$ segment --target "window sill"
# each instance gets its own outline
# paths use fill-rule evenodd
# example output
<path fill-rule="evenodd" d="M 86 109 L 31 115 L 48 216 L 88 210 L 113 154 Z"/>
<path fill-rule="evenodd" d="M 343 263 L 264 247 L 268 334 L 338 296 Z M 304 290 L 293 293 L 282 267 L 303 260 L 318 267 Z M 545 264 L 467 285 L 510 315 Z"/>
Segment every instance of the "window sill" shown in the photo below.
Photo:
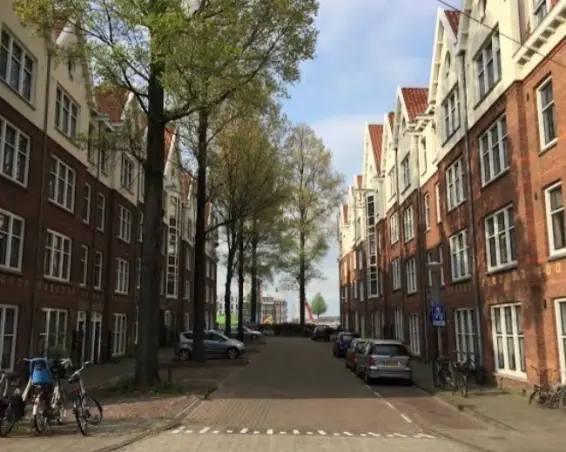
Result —
<path fill-rule="evenodd" d="M 80 147 L 77 142 L 77 136 L 81 134 L 76 134 L 75 136 L 71 136 L 67 134 L 59 128 L 60 127 L 55 126 L 55 130 L 66 140 L 70 142 L 75 148 L 80 149 Z"/>
<path fill-rule="evenodd" d="M 548 258 L 548 260 L 549 262 L 566 258 L 566 249 L 562 249 L 562 250 L 551 252 Z"/>
<path fill-rule="evenodd" d="M 549 151 L 554 148 L 557 144 L 558 140 L 558 138 L 555 138 L 543 146 L 542 144 L 539 153 L 539 155 L 541 155 Z"/>
<path fill-rule="evenodd" d="M 48 198 L 49 203 L 54 206 L 58 208 L 71 214 L 74 214 L 74 205 L 73 208 L 69 208 L 65 206 L 60 204 L 54 200 L 50 198 Z"/>
<path fill-rule="evenodd" d="M 402 191 L 401 190 L 401 195 L 403 195 L 411 188 L 411 184 L 407 185 L 409 186 L 404 187 Z"/>
<path fill-rule="evenodd" d="M 414 236 L 412 237 L 405 239 L 404 243 L 407 244 L 416 239 L 415 238 Z"/>
<path fill-rule="evenodd" d="M 467 275 L 467 276 L 456 278 L 453 277 L 451 283 L 454 284 L 458 284 L 470 281 L 471 279 L 471 275 Z"/>
<path fill-rule="evenodd" d="M 44 280 L 51 282 L 54 282 L 67 285 L 72 285 L 71 281 L 69 279 L 65 279 L 51 276 L 47 275 L 43 275 Z"/>
<path fill-rule="evenodd" d="M 515 371 L 505 370 L 498 370 L 492 373 L 494 377 L 505 378 L 520 382 L 528 382 L 528 378 L 527 377 L 526 372 Z"/>
<path fill-rule="evenodd" d="M 96 229 L 97 232 L 104 233 L 105 231 L 104 227 L 101 227 L 103 228 L 97 226 Z"/>
<path fill-rule="evenodd" d="M 118 240 L 128 245 L 132 244 L 131 243 L 131 239 L 129 239 L 129 240 L 122 237 L 118 236 Z"/>
<path fill-rule="evenodd" d="M 12 92 L 17 96 L 31 108 L 35 111 L 36 109 L 31 99 L 28 99 L 17 90 L 10 85 L 5 79 L 1 78 L 0 77 L 0 81 Z M 36 71 L 34 71 L 32 85 L 32 91 L 36 80 L 36 75 L 37 75 Z M 35 97 L 32 92 L 32 98 Z"/>
<path fill-rule="evenodd" d="M 509 174 L 510 168 L 507 168 L 501 172 L 496 176 L 486 182 L 482 181 L 481 191 L 482 190 L 486 188 L 496 182 L 501 178 L 506 175 Z"/>
<path fill-rule="evenodd" d="M 21 182 L 1 172 L 0 173 L 0 177 L 14 184 L 19 187 L 23 188 L 27 190 L 28 188 L 28 174 L 26 174 L 25 181 L 24 183 Z M 30 156 L 28 154 L 28 167 L 25 173 L 29 173 L 29 158 Z"/>
<path fill-rule="evenodd" d="M 124 296 L 128 296 L 129 294 L 129 292 L 124 292 L 116 290 L 115 289 L 115 294 Z"/>
<path fill-rule="evenodd" d="M 509 264 L 507 264 L 499 267 L 489 268 L 486 274 L 489 276 L 517 269 L 518 265 L 517 261 Z"/>
<path fill-rule="evenodd" d="M 0 265 L 0 272 L 5 273 L 7 273 L 15 275 L 22 275 L 22 269 L 21 267 L 16 269 L 16 268 L 9 267 Z"/>
<path fill-rule="evenodd" d="M 441 145 L 441 147 L 445 147 L 447 143 L 451 140 L 452 137 L 456 135 L 460 128 L 460 125 L 458 125 L 458 127 L 452 131 L 451 132 L 442 142 Z"/>
<path fill-rule="evenodd" d="M 466 201 L 468 200 L 464 199 L 463 200 L 454 205 L 450 207 L 447 206 L 446 214 L 450 213 L 457 208 L 462 205 L 466 203 Z"/>
<path fill-rule="evenodd" d="M 496 81 L 495 81 L 493 85 L 485 92 L 483 96 L 478 99 L 472 108 L 474 110 L 475 110 L 479 107 L 501 82 L 502 78 L 501 77 Z"/>

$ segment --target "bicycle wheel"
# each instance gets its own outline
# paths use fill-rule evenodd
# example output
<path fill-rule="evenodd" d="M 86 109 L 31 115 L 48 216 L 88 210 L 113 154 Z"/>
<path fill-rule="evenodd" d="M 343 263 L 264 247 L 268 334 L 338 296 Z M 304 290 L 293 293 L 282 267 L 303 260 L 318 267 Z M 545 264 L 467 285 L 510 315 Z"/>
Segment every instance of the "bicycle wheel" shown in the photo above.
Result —
<path fill-rule="evenodd" d="M 559 395 L 558 406 L 559 409 L 564 410 L 565 415 L 566 413 L 566 389 L 564 388 L 562 388 Z"/>
<path fill-rule="evenodd" d="M 458 386 L 463 397 L 466 398 L 468 397 L 468 376 L 465 374 L 460 374 L 458 378 Z"/>
<path fill-rule="evenodd" d="M 78 397 L 75 401 L 73 410 L 75 415 L 75 419 L 77 424 L 78 429 L 83 436 L 87 436 L 88 432 L 88 425 L 87 418 L 86 414 L 84 410 L 82 397 Z"/>
<path fill-rule="evenodd" d="M 7 437 L 10 433 L 15 425 L 17 417 L 15 411 L 12 407 L 11 401 L 2 411 L 0 418 L 0 437 Z"/>
<path fill-rule="evenodd" d="M 103 417 L 103 409 L 100 403 L 94 397 L 89 394 L 85 393 L 82 397 L 83 409 L 87 417 L 88 422 L 93 425 L 98 425 L 102 421 Z"/>
<path fill-rule="evenodd" d="M 533 401 L 540 405 L 541 401 L 540 396 L 541 398 L 540 389 L 538 388 L 534 390 L 529 397 L 528 403 L 531 404 L 532 404 Z"/>

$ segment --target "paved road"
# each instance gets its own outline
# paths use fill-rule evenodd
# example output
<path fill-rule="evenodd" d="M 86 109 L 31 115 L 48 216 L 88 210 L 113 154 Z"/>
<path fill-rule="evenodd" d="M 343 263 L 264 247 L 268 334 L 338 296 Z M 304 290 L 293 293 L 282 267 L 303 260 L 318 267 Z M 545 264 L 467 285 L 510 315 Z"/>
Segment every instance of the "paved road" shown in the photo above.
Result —
<path fill-rule="evenodd" d="M 124 452 L 147 452 L 159 449 L 170 452 L 202 449 L 238 451 L 288 449 L 306 450 L 315 447 L 321 450 L 346 452 L 350 450 L 365 451 L 411 452 L 431 448 L 438 452 L 463 452 L 469 449 L 444 437 L 442 432 L 457 430 L 478 431 L 487 427 L 444 403 L 415 388 L 389 386 L 367 386 L 345 369 L 343 362 L 332 357 L 329 344 L 312 342 L 305 339 L 271 338 L 249 365 L 233 375 L 214 395 L 191 412 L 180 427 L 126 448 Z"/>

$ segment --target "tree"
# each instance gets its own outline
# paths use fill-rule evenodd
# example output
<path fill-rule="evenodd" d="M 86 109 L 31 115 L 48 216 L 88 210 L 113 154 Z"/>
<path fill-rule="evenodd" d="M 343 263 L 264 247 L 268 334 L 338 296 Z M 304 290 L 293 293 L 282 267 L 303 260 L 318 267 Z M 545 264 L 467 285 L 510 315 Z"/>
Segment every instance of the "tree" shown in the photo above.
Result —
<path fill-rule="evenodd" d="M 317 316 L 318 319 L 322 314 L 323 314 L 327 312 L 328 308 L 324 298 L 320 293 L 317 293 L 314 297 L 311 303 L 311 312 Z"/>
<path fill-rule="evenodd" d="M 330 240 L 334 235 L 330 229 L 333 222 L 330 218 L 343 196 L 343 177 L 332 168 L 332 153 L 308 125 L 298 125 L 293 128 L 286 141 L 290 168 L 290 183 L 292 192 L 286 211 L 286 218 L 288 222 L 288 231 L 282 244 L 281 257 L 281 267 L 289 277 L 293 285 L 298 285 L 300 295 L 299 308 L 301 325 L 305 324 L 306 287 L 311 280 L 322 277 L 315 264 L 322 259 L 328 251 Z"/>

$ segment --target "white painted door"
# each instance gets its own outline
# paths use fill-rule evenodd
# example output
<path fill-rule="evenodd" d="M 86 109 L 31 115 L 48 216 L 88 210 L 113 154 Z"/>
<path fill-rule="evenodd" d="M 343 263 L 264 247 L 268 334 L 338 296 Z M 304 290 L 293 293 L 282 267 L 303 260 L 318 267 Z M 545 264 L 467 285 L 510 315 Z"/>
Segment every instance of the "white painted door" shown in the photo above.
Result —
<path fill-rule="evenodd" d="M 559 360 L 561 379 L 561 383 L 566 383 L 566 299 L 560 299 L 556 301 L 555 307 L 556 313 L 556 323 L 557 337 L 559 353 Z"/>

